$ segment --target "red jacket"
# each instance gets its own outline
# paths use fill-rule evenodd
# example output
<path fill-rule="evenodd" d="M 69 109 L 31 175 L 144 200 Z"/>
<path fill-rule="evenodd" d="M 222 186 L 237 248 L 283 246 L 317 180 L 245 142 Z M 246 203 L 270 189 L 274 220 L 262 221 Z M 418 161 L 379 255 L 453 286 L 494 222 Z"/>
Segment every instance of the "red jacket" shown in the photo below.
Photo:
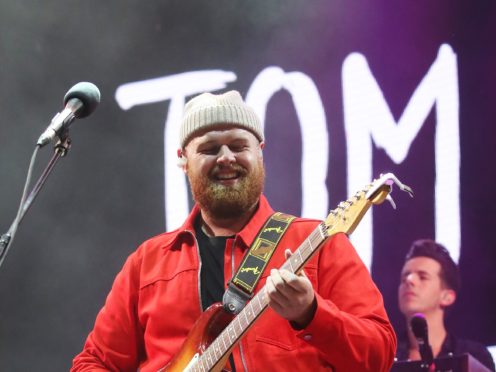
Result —
<path fill-rule="evenodd" d="M 396 338 L 383 305 L 382 297 L 358 255 L 344 234 L 337 234 L 326 242 L 324 246 L 306 266 L 305 271 L 316 291 L 317 309 L 314 318 L 304 330 L 294 330 L 289 323 L 269 308 L 257 321 L 234 350 L 233 354 L 237 370 L 260 371 L 269 370 L 316 371 L 332 368 L 336 371 L 388 371 L 392 363 L 396 347 Z M 200 209 L 196 206 L 181 228 L 155 237 L 143 243 L 127 260 L 122 270 L 117 276 L 104 306 L 97 317 L 93 331 L 89 335 L 82 351 L 74 360 L 72 371 L 106 370 L 125 371 L 156 371 L 167 364 L 178 351 L 197 318 L 201 316 L 200 281 L 200 259 L 193 226 Z M 228 281 L 262 226 L 273 211 L 263 195 L 257 211 L 251 220 L 235 238 L 226 241 L 224 276 Z M 284 248 L 296 249 L 315 228 L 319 221 L 298 218 L 292 223 L 280 243 L 255 291 L 262 287 L 271 268 L 281 266 L 284 261 Z"/>

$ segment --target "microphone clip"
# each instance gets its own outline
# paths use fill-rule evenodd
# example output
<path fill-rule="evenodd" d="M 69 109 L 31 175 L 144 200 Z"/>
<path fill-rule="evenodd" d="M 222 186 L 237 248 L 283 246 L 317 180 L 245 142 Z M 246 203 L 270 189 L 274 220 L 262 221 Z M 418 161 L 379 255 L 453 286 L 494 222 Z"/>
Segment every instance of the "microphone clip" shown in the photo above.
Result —
<path fill-rule="evenodd" d="M 66 156 L 71 146 L 71 140 L 68 135 L 68 131 L 64 131 L 59 137 L 59 139 L 55 145 L 54 146 L 54 151 L 62 157 Z"/>

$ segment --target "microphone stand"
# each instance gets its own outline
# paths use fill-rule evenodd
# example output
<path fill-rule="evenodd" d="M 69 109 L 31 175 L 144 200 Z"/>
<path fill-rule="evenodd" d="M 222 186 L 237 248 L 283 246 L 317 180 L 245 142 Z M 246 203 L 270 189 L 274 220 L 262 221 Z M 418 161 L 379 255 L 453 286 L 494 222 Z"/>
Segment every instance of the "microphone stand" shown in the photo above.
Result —
<path fill-rule="evenodd" d="M 20 223 L 37 196 L 41 190 L 56 164 L 60 158 L 65 156 L 69 150 L 71 145 L 71 141 L 68 135 L 68 130 L 64 130 L 59 136 L 59 140 L 54 147 L 54 153 L 47 165 L 29 194 L 26 198 L 22 200 L 16 218 L 7 232 L 0 236 L 0 268 L 4 260 L 13 241 L 15 234 Z M 27 182 L 29 184 L 29 172 Z"/>

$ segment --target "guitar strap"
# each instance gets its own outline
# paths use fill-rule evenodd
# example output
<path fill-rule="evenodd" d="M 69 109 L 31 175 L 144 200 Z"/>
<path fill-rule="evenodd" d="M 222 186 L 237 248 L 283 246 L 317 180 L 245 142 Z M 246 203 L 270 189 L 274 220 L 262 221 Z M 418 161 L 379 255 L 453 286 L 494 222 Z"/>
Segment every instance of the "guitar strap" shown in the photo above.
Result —
<path fill-rule="evenodd" d="M 253 291 L 276 248 L 280 240 L 295 217 L 290 215 L 279 212 L 275 212 L 267 220 L 245 255 L 236 273 L 231 280 L 223 296 L 223 305 L 225 310 L 233 314 L 238 314 L 244 307 L 249 299 L 253 298 Z"/>

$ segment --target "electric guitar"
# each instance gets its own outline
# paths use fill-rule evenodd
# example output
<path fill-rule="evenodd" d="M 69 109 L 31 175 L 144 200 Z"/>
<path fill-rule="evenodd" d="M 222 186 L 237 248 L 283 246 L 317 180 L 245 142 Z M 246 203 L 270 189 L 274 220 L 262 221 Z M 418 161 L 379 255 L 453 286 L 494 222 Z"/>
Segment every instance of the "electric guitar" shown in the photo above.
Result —
<path fill-rule="evenodd" d="M 268 302 L 264 286 L 236 316 L 225 311 L 221 303 L 214 304 L 207 309 L 197 321 L 182 346 L 180 351 L 167 366 L 159 370 L 172 372 L 185 371 L 191 372 L 200 371 L 222 371 L 234 346 L 240 341 L 243 336 L 268 307 Z M 386 199 L 396 208 L 393 200 L 390 195 L 393 184 L 413 196 L 411 188 L 401 183 L 392 173 L 388 173 L 375 180 L 357 193 L 351 198 L 339 204 L 337 208 L 331 211 L 325 220 L 318 226 L 286 261 L 280 268 L 297 274 L 301 272 L 304 266 L 314 255 L 329 237 L 340 232 L 351 234 L 354 230 L 371 205 L 381 204 Z"/>

